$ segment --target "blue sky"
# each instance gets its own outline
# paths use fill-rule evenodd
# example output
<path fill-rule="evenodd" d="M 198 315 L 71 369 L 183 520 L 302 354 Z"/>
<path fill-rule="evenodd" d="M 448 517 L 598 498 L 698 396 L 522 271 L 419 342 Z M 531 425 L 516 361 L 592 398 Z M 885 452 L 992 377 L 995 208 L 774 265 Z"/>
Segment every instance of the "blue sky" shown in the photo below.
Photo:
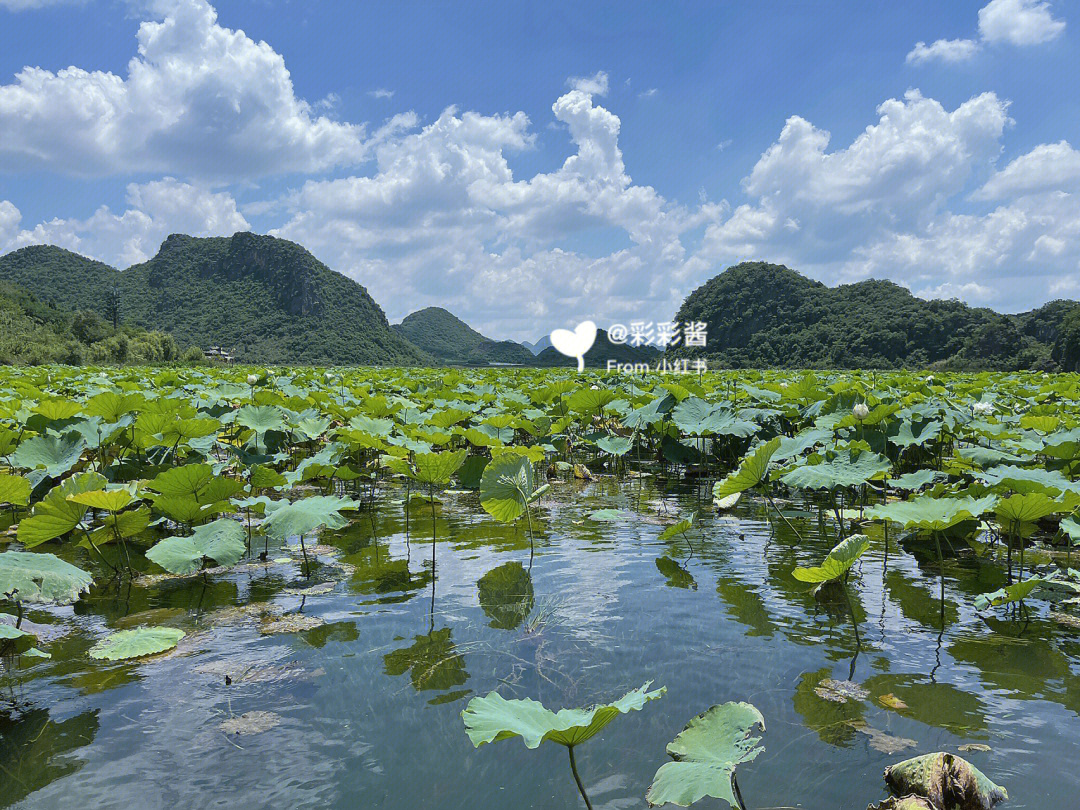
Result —
<path fill-rule="evenodd" d="M 779 261 L 829 284 L 886 276 L 927 297 L 953 297 L 1012 311 L 1080 293 L 1080 57 L 1076 42 L 1076 0 L 902 3 L 384 3 L 169 0 L 0 0 L 0 252 L 41 241 L 59 244 L 123 267 L 151 256 L 173 230 L 208 235 L 251 229 L 295 239 L 332 267 L 365 284 L 393 321 L 422 306 L 442 304 L 494 337 L 528 338 L 588 316 L 600 323 L 668 320 L 687 293 L 738 259 Z"/>

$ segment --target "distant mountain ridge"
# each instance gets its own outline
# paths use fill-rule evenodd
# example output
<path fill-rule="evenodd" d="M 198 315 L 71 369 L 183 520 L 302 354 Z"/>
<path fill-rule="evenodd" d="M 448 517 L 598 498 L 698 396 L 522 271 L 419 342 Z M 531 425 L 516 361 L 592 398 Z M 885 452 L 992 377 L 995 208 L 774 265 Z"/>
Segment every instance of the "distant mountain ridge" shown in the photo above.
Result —
<path fill-rule="evenodd" d="M 238 357 L 250 362 L 333 364 L 428 364 L 432 359 L 391 329 L 384 313 L 360 284 L 326 267 L 300 245 L 279 238 L 242 232 L 230 237 L 199 238 L 182 235 L 169 235 L 154 258 L 121 271 L 56 247 L 25 248 L 0 258 L 0 279 L 18 283 L 46 302 L 101 311 L 111 291 L 116 288 L 122 322 L 166 331 L 182 344 L 234 348 Z"/>
<path fill-rule="evenodd" d="M 392 328 L 414 345 L 428 353 L 438 361 L 445 364 L 479 365 L 498 364 L 530 364 L 533 359 L 532 353 L 514 341 L 498 341 L 485 337 L 448 311 L 439 307 L 429 307 L 410 314 Z"/>
<path fill-rule="evenodd" d="M 675 318 L 678 322 L 703 321 L 707 324 L 707 345 L 703 348 L 678 347 L 669 352 L 676 356 L 702 356 L 721 367 L 945 368 L 1013 370 L 1076 370 L 1080 355 L 1073 345 L 1080 346 L 1080 303 L 1056 300 L 1029 312 L 1009 316 L 984 308 L 975 308 L 956 300 L 924 300 L 890 281 L 870 280 L 831 288 L 783 266 L 761 262 L 745 262 L 727 269 L 688 295 Z"/>
<path fill-rule="evenodd" d="M 175 339 L 178 349 L 221 345 L 246 362 L 363 365 L 507 364 L 571 368 L 576 362 L 552 349 L 548 335 L 533 344 L 491 340 L 443 308 L 430 307 L 411 314 L 393 327 L 362 285 L 322 264 L 300 245 L 274 237 L 239 232 L 231 237 L 200 238 L 176 234 L 167 238 L 153 258 L 122 271 L 56 246 L 31 246 L 0 256 L 0 282 L 9 283 L 8 335 L 31 334 L 63 343 L 76 313 L 93 314 L 107 323 L 116 304 L 122 329 L 159 330 Z M 728 268 L 687 296 L 676 317 L 677 322 L 703 321 L 708 325 L 705 348 L 672 347 L 669 357 L 708 357 L 711 367 L 767 367 L 916 368 L 1080 370 L 1080 303 L 1059 299 L 1027 313 L 1008 315 L 954 301 L 920 299 L 893 282 L 872 280 L 830 288 L 781 265 L 750 261 Z M 659 351 L 610 343 L 602 329 L 585 363 L 603 369 L 611 359 L 621 363 L 656 363 Z M 68 342 L 70 357 L 119 357 L 120 347 L 90 349 Z M 56 357 L 56 353 L 11 352 L 7 362 L 33 362 L 10 358 Z M 148 359 L 160 353 L 146 349 Z M 49 327 L 43 334 L 33 324 Z"/>

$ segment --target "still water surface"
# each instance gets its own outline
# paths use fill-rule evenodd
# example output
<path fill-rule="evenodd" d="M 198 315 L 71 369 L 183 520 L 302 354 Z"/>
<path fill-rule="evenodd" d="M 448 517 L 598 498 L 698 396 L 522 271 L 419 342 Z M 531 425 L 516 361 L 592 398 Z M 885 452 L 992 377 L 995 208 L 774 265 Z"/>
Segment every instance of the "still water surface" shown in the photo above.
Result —
<path fill-rule="evenodd" d="M 962 753 L 1011 793 L 1010 808 L 1080 807 L 1080 630 L 1041 608 L 1027 622 L 974 612 L 972 598 L 1005 582 L 998 566 L 960 557 L 946 563 L 945 631 L 941 627 L 936 558 L 931 550 L 891 538 L 887 558 L 880 534 L 852 578 L 858 642 L 845 603 L 820 604 L 790 574 L 795 565 L 816 565 L 835 541 L 816 520 L 797 522 L 803 545 L 783 525 L 772 529 L 758 503 L 745 499 L 730 515 L 712 515 L 695 491 L 639 480 L 557 484 L 539 510 L 535 559 L 523 527 L 503 527 L 483 513 L 474 494 L 446 494 L 436 519 L 437 576 L 432 613 L 431 518 L 427 504 L 412 505 L 407 536 L 403 508 L 390 490 L 345 530 L 322 536 L 311 579 L 302 577 L 298 549 L 270 549 L 271 562 L 247 564 L 228 574 L 97 588 L 72 611 L 30 614 L 48 637 L 53 660 L 20 669 L 12 690 L 22 709 L 0 717 L 0 807 L 37 808 L 439 808 L 580 808 L 563 749 L 549 744 L 530 752 L 516 739 L 473 750 L 459 716 L 469 697 L 497 690 L 506 697 L 533 697 L 554 708 L 608 701 L 647 681 L 668 687 L 666 697 L 616 721 L 577 752 L 582 776 L 597 808 L 643 808 L 645 791 L 670 741 L 692 716 L 721 701 L 751 701 L 766 716 L 765 753 L 738 772 L 748 807 L 862 808 L 884 796 L 881 771 L 899 758 L 977 743 L 990 748 Z M 106 631 L 147 623 L 174 625 L 189 633 L 175 653 L 154 660 L 123 664 L 90 663 L 85 651 Z M 259 734 L 227 735 L 220 724 L 251 711 L 271 712 L 279 724 Z M 701 507 L 703 516 L 691 535 L 692 557 L 682 539 L 660 543 L 658 534 L 680 514 Z M 263 634 L 265 610 L 318 620 L 320 626 L 288 634 Z M 854 681 L 866 692 L 842 703 L 823 697 L 825 679 Z M 597 509 L 621 509 L 615 521 L 589 520 Z M 288 593 L 316 585 L 311 596 Z"/>

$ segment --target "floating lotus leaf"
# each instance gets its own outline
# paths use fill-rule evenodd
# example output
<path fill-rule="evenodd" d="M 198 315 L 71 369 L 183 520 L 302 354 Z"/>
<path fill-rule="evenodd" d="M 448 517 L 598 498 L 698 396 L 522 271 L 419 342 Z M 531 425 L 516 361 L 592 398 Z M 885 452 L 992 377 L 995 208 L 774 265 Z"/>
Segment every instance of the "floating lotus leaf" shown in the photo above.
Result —
<path fill-rule="evenodd" d="M 0 622 L 0 653 L 20 655 L 27 652 L 33 648 L 36 642 L 36 638 L 33 634 L 6 623 Z"/>
<path fill-rule="evenodd" d="M 21 551 L 6 551 L 0 554 L 0 598 L 12 598 L 16 601 L 31 603 L 45 603 L 68 604 L 74 603 L 81 593 L 88 591 L 93 580 L 90 574 L 51 554 Z M 13 593 L 15 597 L 4 597 Z"/>
<path fill-rule="evenodd" d="M 1008 799 L 1007 791 L 990 780 L 976 768 L 964 759 L 948 753 L 940 752 L 913 758 L 889 767 L 885 772 L 885 782 L 895 796 L 915 795 L 928 799 L 936 810 L 991 810 L 998 803 Z"/>
<path fill-rule="evenodd" d="M 759 743 L 761 738 L 753 735 L 756 729 L 765 730 L 764 720 L 760 712 L 750 703 L 731 702 L 714 706 L 691 720 L 684 730 L 667 746 L 667 753 L 675 760 L 661 765 L 645 795 L 649 805 L 654 806 L 668 803 L 686 807 L 707 796 L 723 800 L 733 807 L 739 807 L 732 789 L 732 779 L 738 765 L 755 759 L 764 749 Z"/>
<path fill-rule="evenodd" d="M 173 648 L 186 633 L 178 628 L 158 627 L 142 627 L 137 629 L 119 631 L 110 635 L 93 646 L 89 652 L 91 658 L 106 660 L 124 660 L 157 654 Z"/>
<path fill-rule="evenodd" d="M 563 709 L 553 713 L 540 703 L 529 698 L 508 700 L 494 691 L 483 697 L 474 697 L 462 713 L 466 732 L 475 746 L 520 736 L 528 749 L 535 749 L 546 740 L 566 746 L 574 746 L 592 738 L 620 714 L 639 710 L 648 702 L 662 697 L 667 688 L 647 692 L 651 682 L 646 682 L 643 686 L 628 693 L 617 701 L 585 709 Z"/>
<path fill-rule="evenodd" d="M 870 547 L 869 537 L 860 534 L 847 537 L 833 548 L 828 554 L 821 566 L 802 568 L 796 568 L 792 573 L 795 579 L 809 583 L 821 583 L 841 579 L 857 561 Z"/>

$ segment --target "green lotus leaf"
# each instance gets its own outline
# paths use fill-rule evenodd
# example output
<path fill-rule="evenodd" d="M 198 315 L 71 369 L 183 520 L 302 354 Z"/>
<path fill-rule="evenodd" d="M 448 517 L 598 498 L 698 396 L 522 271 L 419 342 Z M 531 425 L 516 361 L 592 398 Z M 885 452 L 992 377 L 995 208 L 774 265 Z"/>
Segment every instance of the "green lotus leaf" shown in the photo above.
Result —
<path fill-rule="evenodd" d="M 891 464 L 886 457 L 857 447 L 850 447 L 816 464 L 805 464 L 795 468 L 780 478 L 785 485 L 800 489 L 834 489 L 838 487 L 858 486 L 872 480 L 882 478 L 891 468 Z"/>
<path fill-rule="evenodd" d="M 1032 469 L 1008 465 L 1001 465 L 985 471 L 976 473 L 975 477 L 989 486 L 994 487 L 999 485 L 1020 493 L 1040 492 L 1054 496 L 1071 489 L 1078 487 L 1059 471 L 1044 469 Z"/>
<path fill-rule="evenodd" d="M 279 431 L 285 431 L 287 427 L 284 412 L 276 406 L 262 405 L 249 405 L 243 406 L 235 412 L 235 424 L 254 430 L 257 434 L 261 435 L 270 430 Z"/>
<path fill-rule="evenodd" d="M 269 515 L 262 525 L 263 530 L 272 537 L 281 540 L 296 536 L 303 537 L 320 528 L 334 530 L 342 528 L 348 524 L 348 520 L 339 513 L 343 510 L 355 510 L 361 507 L 362 503 L 346 498 L 325 495 L 303 498 L 292 503 L 272 502 L 282 505 L 275 507 L 272 511 L 268 508 Z"/>
<path fill-rule="evenodd" d="M 472 698 L 462 714 L 466 732 L 475 747 L 520 736 L 527 748 L 534 749 L 546 740 L 566 746 L 574 746 L 592 738 L 620 714 L 640 710 L 647 702 L 663 697 L 666 687 L 648 693 L 651 682 L 646 682 L 643 686 L 628 693 L 617 701 L 585 709 L 563 709 L 553 713 L 537 701 L 528 698 L 508 700 L 494 691 L 483 697 Z"/>
<path fill-rule="evenodd" d="M 943 427 L 943 422 L 935 420 L 921 422 L 902 422 L 894 435 L 889 436 L 888 441 L 897 446 L 903 448 L 923 445 L 938 438 Z"/>
<path fill-rule="evenodd" d="M 621 436 L 609 435 L 601 438 L 596 442 L 598 449 L 615 456 L 623 456 L 632 448 L 632 442 L 631 438 Z"/>
<path fill-rule="evenodd" d="M 217 419 L 205 418 L 190 418 L 188 419 L 180 419 L 166 426 L 160 433 L 164 441 L 170 445 L 216 434 L 221 428 L 221 424 Z"/>
<path fill-rule="evenodd" d="M 40 402 L 33 408 L 33 412 L 42 415 L 49 421 L 61 421 L 70 419 L 81 413 L 82 409 L 80 404 L 63 399 L 48 399 Z"/>
<path fill-rule="evenodd" d="M 194 496 L 214 478 L 213 466 L 207 464 L 188 464 L 172 468 L 160 474 L 146 484 L 147 488 L 166 496 Z"/>
<path fill-rule="evenodd" d="M 510 455 L 501 455 L 490 462 L 484 470 L 480 485 L 480 499 L 482 507 L 500 522 L 511 523 L 524 513 L 528 505 L 539 494 L 535 486 L 533 466 L 529 459 Z"/>
<path fill-rule="evenodd" d="M 887 520 L 900 524 L 908 529 L 917 529 L 925 531 L 943 531 L 963 521 L 977 518 L 995 507 L 998 499 L 992 495 L 976 499 L 969 496 L 957 498 L 940 498 L 929 495 L 923 495 L 912 499 L 868 508 L 864 513 L 867 518 L 878 520 Z"/>
<path fill-rule="evenodd" d="M 184 631 L 175 628 L 161 627 L 141 627 L 129 630 L 124 630 L 111 634 L 93 646 L 89 652 L 91 658 L 102 660 L 124 660 L 157 654 L 174 648 L 185 635 Z"/>
<path fill-rule="evenodd" d="M 904 474 L 889 480 L 890 485 L 899 489 L 909 491 L 916 491 L 934 482 L 947 479 L 947 475 L 939 471 L 927 468 Z"/>
<path fill-rule="evenodd" d="M 674 524 L 668 527 L 659 535 L 658 540 L 662 542 L 669 540 L 688 531 L 693 527 L 696 517 L 696 513 L 687 518 L 685 518 Z"/>
<path fill-rule="evenodd" d="M 615 392 L 607 388 L 594 388 L 586 387 L 578 390 L 571 396 L 568 402 L 568 406 L 571 411 L 589 416 L 597 415 L 610 403 L 615 400 Z"/>
<path fill-rule="evenodd" d="M 90 574 L 51 554 L 20 551 L 6 551 L 0 554 L 0 598 L 11 598 L 15 601 L 35 603 L 73 604 L 82 593 L 88 591 L 93 580 Z M 15 594 L 11 597 L 5 597 L 6 594 Z"/>
<path fill-rule="evenodd" d="M 765 478 L 771 458 L 780 447 L 781 439 L 777 437 L 769 441 L 761 444 L 751 453 L 743 459 L 737 471 L 714 485 L 713 492 L 714 499 L 721 499 L 729 495 L 748 490 L 760 484 Z"/>
<path fill-rule="evenodd" d="M 33 634 L 6 623 L 0 623 L 0 653 L 7 655 L 20 655 L 29 651 L 33 648 L 37 640 Z"/>
<path fill-rule="evenodd" d="M 44 468 L 44 474 L 50 477 L 57 478 L 67 473 L 80 461 L 83 451 L 86 447 L 86 441 L 79 433 L 72 431 L 63 436 L 45 435 L 33 437 L 22 442 L 10 456 L 11 466 L 32 470 Z"/>
<path fill-rule="evenodd" d="M 250 471 L 250 485 L 255 489 L 277 489 L 283 487 L 287 484 L 287 479 L 280 473 L 268 467 L 261 465 L 254 465 Z"/>
<path fill-rule="evenodd" d="M 4 473 L 0 475 L 0 504 L 8 503 L 18 506 L 24 506 L 28 504 L 32 490 L 31 482 L 25 478 L 17 475 Z"/>
<path fill-rule="evenodd" d="M 70 532 L 80 524 L 89 507 L 69 500 L 69 496 L 104 489 L 107 483 L 105 478 L 97 473 L 83 473 L 71 477 L 52 489 L 43 499 L 34 506 L 31 515 L 20 522 L 17 531 L 17 538 L 26 548 L 31 548 Z"/>
<path fill-rule="evenodd" d="M 974 601 L 975 609 L 980 610 L 1021 601 L 1039 586 L 1045 582 L 1044 578 L 1036 576 L 999 589 L 995 591 L 978 595 Z"/>
<path fill-rule="evenodd" d="M 865 535 L 860 534 L 849 536 L 838 544 L 829 552 L 821 566 L 795 568 L 792 574 L 799 581 L 810 583 L 821 583 L 841 579 L 870 547 L 869 538 Z"/>
<path fill-rule="evenodd" d="M 468 453 L 467 449 L 463 450 L 415 454 L 415 473 L 411 476 L 420 483 L 430 486 L 444 486 L 449 484 L 452 476 L 463 464 Z"/>
<path fill-rule="evenodd" d="M 1017 494 L 1000 500 L 995 508 L 995 515 L 1002 524 L 1010 524 L 1018 522 L 1034 522 L 1050 515 L 1065 511 L 1065 507 L 1062 503 L 1055 501 L 1045 494 L 1040 492 L 1024 494 Z"/>
<path fill-rule="evenodd" d="M 90 508 L 104 511 L 119 512 L 133 502 L 134 497 L 127 489 L 113 489 L 111 490 L 93 490 L 77 493 L 67 496 L 67 500 Z"/>
<path fill-rule="evenodd" d="M 670 804 L 686 807 L 707 796 L 723 800 L 733 807 L 739 807 L 732 788 L 732 779 L 738 764 L 754 760 L 764 749 L 759 743 L 761 738 L 753 735 L 756 729 L 765 730 L 764 718 L 752 704 L 741 702 L 731 702 L 715 706 L 694 718 L 667 747 L 667 753 L 675 760 L 660 766 L 645 796 L 650 806 Z"/>
<path fill-rule="evenodd" d="M 1060 529 L 1069 537 L 1070 545 L 1075 545 L 1080 544 L 1080 521 L 1072 517 L 1061 520 Z"/>
<path fill-rule="evenodd" d="M 236 521 L 225 517 L 194 528 L 192 535 L 187 537 L 170 537 L 163 539 L 146 552 L 146 557 L 172 574 L 190 574 L 202 568 L 204 558 L 208 558 L 223 566 L 231 566 L 241 558 L 246 550 L 244 528 Z"/>

